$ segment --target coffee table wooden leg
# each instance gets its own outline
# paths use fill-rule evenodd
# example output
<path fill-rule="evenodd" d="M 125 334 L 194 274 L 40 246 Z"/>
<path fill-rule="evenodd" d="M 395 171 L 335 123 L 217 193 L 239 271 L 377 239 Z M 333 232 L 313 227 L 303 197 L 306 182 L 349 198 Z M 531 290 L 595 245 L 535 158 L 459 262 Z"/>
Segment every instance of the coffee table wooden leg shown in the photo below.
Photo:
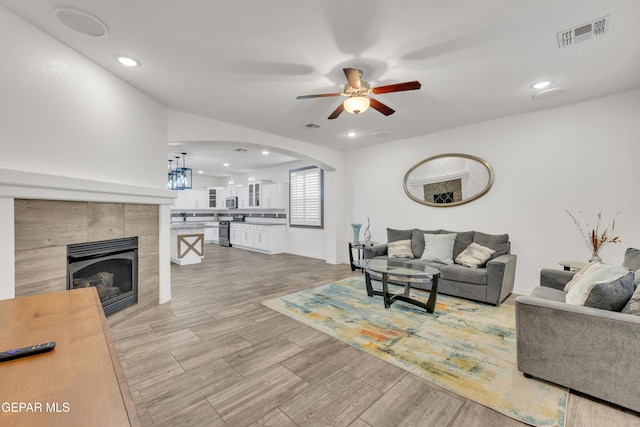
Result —
<path fill-rule="evenodd" d="M 426 309 L 428 313 L 433 313 L 435 310 L 436 301 L 437 297 L 437 293 L 439 274 L 436 274 L 432 276 L 432 285 L 429 298 L 426 305 Z"/>
<path fill-rule="evenodd" d="M 365 282 L 366 286 L 367 294 L 369 297 L 373 297 L 374 295 L 372 286 L 371 282 L 371 278 L 369 272 L 367 271 L 365 271 Z"/>
<path fill-rule="evenodd" d="M 384 305 L 386 309 L 390 308 L 391 303 L 390 301 L 388 287 L 388 275 L 385 273 L 382 274 L 383 295 L 384 301 Z"/>

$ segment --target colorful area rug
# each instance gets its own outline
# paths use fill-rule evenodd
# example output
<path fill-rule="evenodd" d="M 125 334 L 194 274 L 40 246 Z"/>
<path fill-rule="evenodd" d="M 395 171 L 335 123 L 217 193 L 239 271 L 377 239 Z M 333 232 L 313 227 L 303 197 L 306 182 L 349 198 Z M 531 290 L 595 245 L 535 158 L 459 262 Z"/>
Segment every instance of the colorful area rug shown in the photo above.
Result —
<path fill-rule="evenodd" d="M 363 277 L 354 277 L 263 302 L 268 307 L 419 376 L 460 395 L 522 422 L 536 426 L 564 426 L 565 413 L 568 394 L 566 389 L 534 379 L 526 379 L 516 368 L 515 312 L 513 306 L 502 305 L 498 307 L 439 294 L 435 313 L 429 314 L 424 310 L 400 301 L 395 302 L 390 309 L 384 310 L 382 297 L 367 297 Z M 412 290 L 412 296 L 427 299 L 429 293 Z"/>

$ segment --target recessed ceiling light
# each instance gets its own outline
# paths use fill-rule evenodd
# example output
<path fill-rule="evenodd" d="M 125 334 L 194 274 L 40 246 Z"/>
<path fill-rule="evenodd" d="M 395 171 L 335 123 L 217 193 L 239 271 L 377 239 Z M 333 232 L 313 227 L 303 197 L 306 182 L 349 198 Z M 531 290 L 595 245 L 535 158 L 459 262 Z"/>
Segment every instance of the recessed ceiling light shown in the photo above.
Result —
<path fill-rule="evenodd" d="M 226 167 L 230 166 L 229 163 L 223 163 L 223 166 Z"/>
<path fill-rule="evenodd" d="M 548 81 L 541 81 L 534 84 L 531 87 L 535 89 L 543 89 L 551 85 L 552 81 L 546 80 Z"/>
<path fill-rule="evenodd" d="M 357 132 L 353 131 L 349 131 L 351 132 L 347 132 L 346 135 L 350 137 L 354 137 L 357 136 Z"/>
<path fill-rule="evenodd" d="M 125 56 L 119 55 L 115 57 L 117 58 L 116 59 L 119 63 L 128 67 L 136 67 L 140 65 L 139 61 L 136 60 L 132 58 Z"/>
<path fill-rule="evenodd" d="M 546 99 L 562 95 L 566 93 L 566 89 L 557 87 L 555 88 L 551 88 L 543 90 L 533 95 L 533 99 L 535 100 L 539 100 Z"/>
<path fill-rule="evenodd" d="M 372 133 L 372 136 L 377 137 L 385 137 L 390 135 L 390 132 L 386 131 L 379 131 Z"/>
<path fill-rule="evenodd" d="M 198 174 L 202 174 L 205 172 L 203 170 L 199 170 L 198 173 Z"/>
<path fill-rule="evenodd" d="M 262 153 L 264 155 L 268 155 L 269 153 L 269 151 L 265 150 L 263 150 Z"/>

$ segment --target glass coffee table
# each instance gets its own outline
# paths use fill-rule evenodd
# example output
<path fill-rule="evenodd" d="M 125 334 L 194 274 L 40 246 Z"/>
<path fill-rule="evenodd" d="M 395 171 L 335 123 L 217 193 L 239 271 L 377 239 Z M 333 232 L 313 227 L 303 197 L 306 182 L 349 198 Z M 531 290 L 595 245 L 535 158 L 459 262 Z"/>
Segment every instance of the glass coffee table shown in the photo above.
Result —
<path fill-rule="evenodd" d="M 367 294 L 370 298 L 376 295 L 383 296 L 384 304 L 385 308 L 390 308 L 391 304 L 398 300 L 424 308 L 429 314 L 434 312 L 437 296 L 438 281 L 440 272 L 436 269 L 428 266 L 409 266 L 406 262 L 393 260 L 371 259 L 354 260 L 354 265 L 358 268 L 364 269 Z M 429 297 L 426 302 L 410 297 L 410 287 L 412 283 L 428 283 L 431 282 L 431 289 Z M 389 280 L 396 282 L 401 282 L 404 287 L 404 292 L 399 294 L 389 292 Z M 374 290 L 371 283 L 372 276 L 382 281 L 382 291 Z"/>

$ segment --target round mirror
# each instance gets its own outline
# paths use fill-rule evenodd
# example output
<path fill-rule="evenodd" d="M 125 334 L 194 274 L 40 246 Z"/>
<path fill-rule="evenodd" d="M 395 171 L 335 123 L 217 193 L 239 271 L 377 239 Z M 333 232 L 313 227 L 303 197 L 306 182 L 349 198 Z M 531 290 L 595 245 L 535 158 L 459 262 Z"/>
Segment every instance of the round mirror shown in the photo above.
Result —
<path fill-rule="evenodd" d="M 412 200 L 429 206 L 440 207 L 456 206 L 469 202 L 482 196 L 491 188 L 494 178 L 493 170 L 489 163 L 484 160 L 474 156 L 463 154 L 443 154 L 426 159 L 412 167 L 406 174 L 404 178 L 404 191 Z"/>

